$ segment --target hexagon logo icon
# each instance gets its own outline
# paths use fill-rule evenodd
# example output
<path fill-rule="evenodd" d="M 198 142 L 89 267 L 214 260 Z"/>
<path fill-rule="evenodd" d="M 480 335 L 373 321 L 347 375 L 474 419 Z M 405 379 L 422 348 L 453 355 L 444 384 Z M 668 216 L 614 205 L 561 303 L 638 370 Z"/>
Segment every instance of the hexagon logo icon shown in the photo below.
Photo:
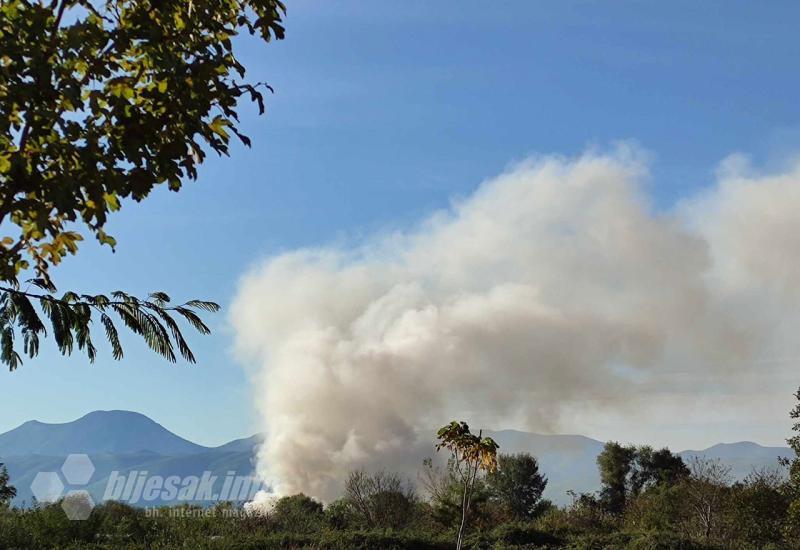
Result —
<path fill-rule="evenodd" d="M 69 454 L 62 466 L 61 471 L 68 484 L 73 485 L 87 485 L 95 470 L 94 466 L 87 454 Z"/>
<path fill-rule="evenodd" d="M 33 495 L 37 501 L 44 503 L 52 503 L 58 500 L 61 496 L 64 490 L 64 485 L 56 472 L 38 472 L 34 478 L 30 487 Z"/>
<path fill-rule="evenodd" d="M 95 504 L 90 494 L 84 490 L 74 490 L 67 493 L 61 503 L 61 506 L 69 520 L 75 520 L 82 521 L 88 519 Z"/>

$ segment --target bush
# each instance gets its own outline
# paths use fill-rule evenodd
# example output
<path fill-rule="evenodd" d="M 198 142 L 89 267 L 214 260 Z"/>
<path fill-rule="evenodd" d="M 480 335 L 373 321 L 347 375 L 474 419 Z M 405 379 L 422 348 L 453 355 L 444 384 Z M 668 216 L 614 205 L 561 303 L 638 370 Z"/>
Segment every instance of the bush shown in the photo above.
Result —
<path fill-rule="evenodd" d="M 404 483 L 398 475 L 385 472 L 378 472 L 374 474 L 368 474 L 362 471 L 351 472 L 345 484 L 346 495 L 344 499 L 361 525 L 370 528 L 382 528 L 401 529 L 409 525 L 414 517 L 418 500 L 410 483 Z"/>
<path fill-rule="evenodd" d="M 303 494 L 298 494 L 292 496 L 282 497 L 276 503 L 271 515 L 276 527 L 282 530 L 294 533 L 308 533 L 320 530 L 323 526 L 323 504 Z"/>
<path fill-rule="evenodd" d="M 624 522 L 628 528 L 640 531 L 674 531 L 688 521 L 688 514 L 685 506 L 686 498 L 683 486 L 675 486 L 671 487 L 663 485 L 651 489 L 637 496 L 630 502 L 625 514 Z"/>
<path fill-rule="evenodd" d="M 324 509 L 324 515 L 326 524 L 329 528 L 337 530 L 346 530 L 354 527 L 358 524 L 358 519 L 348 501 L 344 499 L 339 499 L 328 504 Z"/>
<path fill-rule="evenodd" d="M 731 492 L 730 513 L 730 519 L 729 523 L 737 539 L 746 544 L 760 547 L 766 544 L 778 544 L 782 542 L 781 527 L 787 514 L 790 502 L 782 476 L 776 472 L 762 471 L 753 473 L 742 482 L 735 484 Z"/>
<path fill-rule="evenodd" d="M 673 533 L 667 532 L 654 532 L 652 533 L 645 533 L 634 536 L 628 543 L 627 548 L 631 550 L 692 550 L 711 549 L 715 547 L 708 546 Z"/>
<path fill-rule="evenodd" d="M 494 528 L 490 533 L 489 537 L 492 541 L 497 542 L 514 545 L 539 545 L 537 546 L 561 544 L 562 540 L 548 533 L 543 532 L 535 528 L 534 524 L 526 523 L 509 523 Z"/>

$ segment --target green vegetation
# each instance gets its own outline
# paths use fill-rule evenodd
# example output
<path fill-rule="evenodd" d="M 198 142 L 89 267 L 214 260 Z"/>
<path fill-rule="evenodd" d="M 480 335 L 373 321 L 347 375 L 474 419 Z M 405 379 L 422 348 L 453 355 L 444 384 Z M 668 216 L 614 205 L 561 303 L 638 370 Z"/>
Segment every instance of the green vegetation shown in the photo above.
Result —
<path fill-rule="evenodd" d="M 129 549 L 174 548 L 444 549 L 458 547 L 482 549 L 523 548 L 616 549 L 646 550 L 666 549 L 800 549 L 798 459 L 784 461 L 791 469 L 788 477 L 777 471 L 756 471 L 743 480 L 731 482 L 728 468 L 716 460 L 694 459 L 689 465 L 668 450 L 625 446 L 609 441 L 597 460 L 603 488 L 595 494 L 573 494 L 571 503 L 560 508 L 541 498 L 547 483 L 533 455 L 501 455 L 495 442 L 470 433 L 466 423 L 451 423 L 439 432 L 439 445 L 453 453 L 443 468 L 426 459 L 420 478 L 420 492 L 408 481 L 393 473 L 353 471 L 345 482 L 342 498 L 325 505 L 303 494 L 281 497 L 269 511 L 254 513 L 225 502 L 208 509 L 186 505 L 145 510 L 110 501 L 94 509 L 86 521 L 70 521 L 58 503 L 17 510 L 0 504 L 0 548 L 64 548 Z M 0 476 L 0 494 L 11 495 L 6 476 Z M 800 392 L 792 418 L 800 418 Z M 797 451 L 797 435 L 788 442 Z M 793 429 L 800 433 L 800 422 Z"/>
<path fill-rule="evenodd" d="M 783 463 L 789 467 L 789 474 L 788 489 L 790 497 L 790 502 L 788 514 L 789 521 L 785 529 L 785 536 L 796 540 L 800 540 L 800 389 L 794 394 L 797 402 L 795 406 L 790 413 L 790 417 L 795 421 L 792 428 L 794 435 L 787 440 L 788 444 L 795 454 L 794 460 L 785 459 Z"/>
<path fill-rule="evenodd" d="M 18 349 L 31 358 L 38 353 L 40 336 L 46 335 L 44 317 L 62 355 L 83 349 L 92 361 L 96 352 L 90 336 L 92 317 L 99 318 L 116 360 L 123 356 L 117 332 L 109 314 L 116 315 L 129 330 L 142 337 L 152 349 L 174 363 L 178 354 L 192 363 L 194 358 L 171 314 L 175 313 L 203 334 L 209 331 L 197 315 L 198 310 L 217 311 L 216 303 L 194 300 L 170 308 L 166 293 L 154 293 L 144 300 L 119 291 L 109 297 L 68 292 L 58 297 L 50 269 L 69 255 L 77 253 L 82 230 L 113 249 L 117 241 L 104 230 L 109 216 L 129 200 L 141 202 L 160 184 L 179 192 L 183 181 L 197 179 L 197 169 L 209 151 L 227 156 L 232 134 L 248 146 L 251 141 L 238 130 L 238 100 L 245 95 L 264 113 L 263 84 L 244 81 L 245 69 L 235 57 L 232 40 L 242 29 L 266 41 L 283 38 L 282 16 L 285 9 L 279 0 L 8 0 L 0 3 L 0 228 L 0 360 L 13 371 L 23 362 Z M 19 289 L 30 273 L 27 289 Z"/>
<path fill-rule="evenodd" d="M 395 475 L 382 473 L 372 476 L 359 472 L 348 486 L 342 498 L 325 506 L 304 495 L 284 496 L 267 515 L 248 515 L 226 503 L 207 509 L 186 506 L 157 509 L 158 514 L 111 501 L 95 508 L 87 521 L 69 521 L 58 504 L 43 505 L 28 510 L 0 509 L 0 548 L 329 548 L 453 548 L 456 544 L 461 518 L 459 506 L 451 506 L 451 514 L 442 513 L 449 503 L 431 495 L 417 495 Z M 788 511 L 791 497 L 784 482 L 771 474 L 758 473 L 739 483 L 718 485 L 694 471 L 673 485 L 655 484 L 629 499 L 623 511 L 611 513 L 595 495 L 579 495 L 568 507 L 541 506 L 526 519 L 518 519 L 508 503 L 529 492 L 496 491 L 488 481 L 477 483 L 463 543 L 464 548 L 619 548 L 643 549 L 699 548 L 797 548 Z M 458 497 L 460 486 L 451 493 Z"/>
<path fill-rule="evenodd" d="M 9 476 L 6 467 L 2 464 L 0 464 L 0 508 L 7 506 L 10 501 L 16 496 L 16 490 L 13 486 L 9 485 Z"/>

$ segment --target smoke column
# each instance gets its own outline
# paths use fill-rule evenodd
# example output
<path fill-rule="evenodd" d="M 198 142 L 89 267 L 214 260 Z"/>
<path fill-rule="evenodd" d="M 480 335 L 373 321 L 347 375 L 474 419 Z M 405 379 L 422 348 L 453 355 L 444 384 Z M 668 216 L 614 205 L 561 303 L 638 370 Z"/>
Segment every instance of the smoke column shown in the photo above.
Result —
<path fill-rule="evenodd" d="M 610 154 L 585 154 L 577 158 L 541 157 L 518 165 L 479 186 L 475 192 L 405 232 L 377 236 L 352 247 L 335 246 L 289 252 L 263 261 L 243 277 L 230 314 L 242 360 L 258 366 L 255 395 L 268 437 L 259 455 L 259 472 L 283 494 L 302 492 L 328 501 L 340 493 L 346 472 L 359 467 L 417 471 L 421 458 L 431 454 L 430 431 L 452 419 L 466 419 L 482 426 L 556 430 L 579 411 L 584 415 L 620 410 L 643 403 L 673 394 L 690 399 L 721 391 L 740 392 L 755 372 L 766 378 L 775 367 L 761 358 L 800 352 L 792 334 L 800 291 L 800 170 L 797 166 L 777 175 L 754 175 L 742 158 L 733 156 L 721 163 L 715 185 L 665 212 L 655 210 L 646 195 L 647 166 L 637 151 L 622 147 Z"/>

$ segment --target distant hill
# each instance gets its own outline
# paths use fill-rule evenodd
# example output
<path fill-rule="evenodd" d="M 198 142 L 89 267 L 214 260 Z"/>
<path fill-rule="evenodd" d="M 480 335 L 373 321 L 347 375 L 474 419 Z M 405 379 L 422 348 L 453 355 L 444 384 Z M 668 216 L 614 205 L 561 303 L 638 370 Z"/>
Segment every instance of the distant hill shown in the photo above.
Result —
<path fill-rule="evenodd" d="M 778 466 L 778 457 L 794 457 L 793 451 L 787 447 L 765 447 L 753 442 L 745 441 L 743 442 L 717 444 L 707 449 L 698 451 L 692 450 L 683 451 L 679 454 L 688 463 L 693 457 L 704 457 L 712 459 L 718 459 L 731 468 L 731 475 L 737 479 L 741 479 L 752 473 L 754 469 L 773 468 Z"/>
<path fill-rule="evenodd" d="M 180 437 L 144 415 L 135 412 L 115 410 L 113 411 L 94 411 L 72 422 L 52 424 L 35 421 L 29 421 L 10 431 L 0 435 L 0 456 L 5 457 L 35 454 L 61 456 L 73 453 L 131 453 L 146 451 L 169 455 L 198 453 L 210 450 Z"/>
<path fill-rule="evenodd" d="M 231 471 L 240 476 L 254 476 L 257 447 L 264 439 L 258 434 L 211 448 L 196 444 L 177 435 L 142 414 L 126 411 L 96 411 L 72 422 L 53 424 L 31 421 L 0 435 L 0 462 L 6 463 L 12 482 L 19 492 L 15 504 L 30 503 L 32 499 L 30 486 L 37 472 L 57 472 L 69 453 L 85 453 L 89 455 L 96 469 L 88 487 L 96 501 L 101 499 L 111 472 L 145 471 L 152 476 L 200 476 L 205 470 L 222 479 Z M 496 439 L 504 453 L 529 452 L 537 456 L 542 470 L 549 480 L 545 496 L 560 505 L 570 501 L 566 491 L 589 492 L 599 488 L 596 458 L 603 448 L 603 442 L 579 435 L 544 435 L 512 430 L 484 431 L 483 433 Z M 776 467 L 778 456 L 791 456 L 791 450 L 783 447 L 766 447 L 750 442 L 716 444 L 704 450 L 689 450 L 679 453 L 686 461 L 698 456 L 721 460 L 730 467 L 734 477 L 743 478 L 754 469 Z M 159 501 L 139 505 L 166 504 Z"/>
<path fill-rule="evenodd" d="M 38 472 L 58 472 L 68 454 L 83 453 L 89 456 L 95 468 L 89 485 L 78 488 L 88 490 L 96 501 L 101 500 L 111 473 L 115 471 L 125 475 L 135 471 L 146 472 L 148 476 L 177 477 L 200 476 L 205 470 L 222 479 L 230 472 L 243 476 L 253 476 L 255 448 L 263 438 L 258 435 L 233 441 L 215 448 L 205 447 L 178 436 L 146 416 L 135 412 L 115 410 L 111 411 L 94 411 L 74 421 L 65 423 L 47 423 L 31 421 L 0 435 L 0 462 L 5 463 L 17 492 L 15 504 L 32 503 L 31 484 Z M 165 504 L 158 500 L 139 504 L 146 505 Z"/>
<path fill-rule="evenodd" d="M 250 437 L 234 440 L 213 449 L 214 451 L 221 452 L 254 452 L 260 444 L 265 440 L 262 434 L 257 434 Z"/>

